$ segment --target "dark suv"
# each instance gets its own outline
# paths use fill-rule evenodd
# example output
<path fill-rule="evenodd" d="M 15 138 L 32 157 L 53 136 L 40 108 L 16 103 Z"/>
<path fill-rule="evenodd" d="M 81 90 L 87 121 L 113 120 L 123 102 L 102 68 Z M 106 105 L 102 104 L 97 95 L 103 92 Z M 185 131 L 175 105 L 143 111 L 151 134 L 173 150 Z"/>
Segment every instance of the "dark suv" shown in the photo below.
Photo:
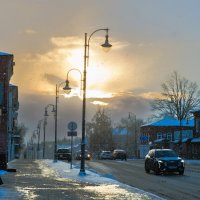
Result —
<path fill-rule="evenodd" d="M 60 148 L 59 150 L 58 148 L 56 155 L 58 160 L 67 160 L 69 163 L 71 160 L 71 149 L 67 148 Z"/>
<path fill-rule="evenodd" d="M 168 149 L 153 149 L 149 151 L 145 158 L 145 169 L 146 173 L 149 173 L 151 169 L 155 174 L 159 174 L 162 172 L 177 172 L 181 175 L 185 174 L 184 173 L 184 160 L 179 157 L 178 156 L 174 150 Z"/>
<path fill-rule="evenodd" d="M 127 155 L 125 150 L 117 149 L 116 148 L 113 152 L 113 159 L 116 160 L 116 159 L 127 160 Z"/>

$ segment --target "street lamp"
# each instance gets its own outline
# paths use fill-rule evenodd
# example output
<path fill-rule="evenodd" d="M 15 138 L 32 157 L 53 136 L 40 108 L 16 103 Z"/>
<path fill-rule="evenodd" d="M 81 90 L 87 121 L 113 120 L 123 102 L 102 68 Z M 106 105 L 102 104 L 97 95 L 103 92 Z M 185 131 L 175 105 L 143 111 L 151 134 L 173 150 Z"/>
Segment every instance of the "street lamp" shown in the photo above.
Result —
<path fill-rule="evenodd" d="M 137 158 L 137 129 L 136 122 L 137 124 L 136 114 L 135 114 L 131 112 L 129 112 L 128 119 L 130 120 L 131 119 L 131 115 L 135 116 L 134 117 L 135 124 L 134 129 L 135 127 L 135 132 L 134 137 L 135 135 L 134 141 L 135 139 L 135 146 L 134 144 L 135 148 L 135 155 Z"/>
<path fill-rule="evenodd" d="M 46 132 L 47 118 L 49 116 L 48 113 L 48 108 L 51 107 L 52 107 L 52 112 L 56 113 L 55 112 L 55 106 L 52 104 L 48 104 L 45 108 L 44 121 L 43 125 L 44 131 L 43 146 L 43 160 L 45 157 L 45 150 L 46 136 Z"/>
<path fill-rule="evenodd" d="M 82 74 L 80 70 L 76 68 L 74 68 L 70 69 L 67 73 L 67 78 L 65 83 L 66 83 L 65 87 L 62 89 L 69 92 L 67 93 L 70 93 L 72 88 L 69 86 L 69 73 L 72 71 L 78 71 L 80 74 L 81 78 L 81 82 L 83 82 Z M 81 90 L 83 86 L 81 83 Z"/>
<path fill-rule="evenodd" d="M 39 159 L 40 155 L 39 157 L 40 147 L 40 133 L 41 125 L 44 120 L 43 118 L 42 120 L 40 120 L 38 121 L 37 130 L 38 139 L 37 150 L 37 159 Z"/>
<path fill-rule="evenodd" d="M 63 89 L 68 87 L 65 87 L 69 84 L 67 83 L 69 82 L 65 81 L 63 82 L 62 82 L 58 84 L 56 84 L 56 92 L 55 105 L 54 109 L 55 119 L 55 136 L 54 151 L 54 162 L 58 161 L 57 160 L 56 151 L 57 153 L 57 121 L 58 109 L 58 105 L 59 91 L 60 87 L 62 84 L 66 84 L 66 85 Z"/>
<path fill-rule="evenodd" d="M 106 31 L 105 42 L 105 43 L 101 45 L 104 49 L 108 49 L 113 46 L 109 43 L 108 38 L 108 28 L 104 29 L 98 29 L 92 32 L 88 37 L 87 33 L 85 33 L 84 51 L 84 63 L 83 80 L 83 98 L 82 115 L 82 131 L 81 148 L 81 158 L 80 175 L 85 175 L 85 123 L 86 105 L 86 69 L 88 65 L 89 57 L 89 46 L 91 37 L 95 34 L 93 33 L 95 33 L 99 31 Z M 68 85 L 68 89 L 72 89 L 69 87 Z"/>

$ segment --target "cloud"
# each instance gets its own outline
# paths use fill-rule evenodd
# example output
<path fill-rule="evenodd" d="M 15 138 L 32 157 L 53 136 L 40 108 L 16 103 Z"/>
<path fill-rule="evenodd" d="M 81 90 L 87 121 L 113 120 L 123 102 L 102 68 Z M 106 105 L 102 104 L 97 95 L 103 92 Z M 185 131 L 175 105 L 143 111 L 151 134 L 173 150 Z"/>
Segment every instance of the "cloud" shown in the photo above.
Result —
<path fill-rule="evenodd" d="M 70 36 L 72 37 L 53 37 L 50 39 L 51 43 L 60 48 L 64 47 L 75 48 L 80 47 L 83 43 L 83 39 L 75 36 Z"/>
<path fill-rule="evenodd" d="M 25 32 L 27 35 L 33 35 L 37 33 L 35 30 L 31 29 L 26 29 Z"/>

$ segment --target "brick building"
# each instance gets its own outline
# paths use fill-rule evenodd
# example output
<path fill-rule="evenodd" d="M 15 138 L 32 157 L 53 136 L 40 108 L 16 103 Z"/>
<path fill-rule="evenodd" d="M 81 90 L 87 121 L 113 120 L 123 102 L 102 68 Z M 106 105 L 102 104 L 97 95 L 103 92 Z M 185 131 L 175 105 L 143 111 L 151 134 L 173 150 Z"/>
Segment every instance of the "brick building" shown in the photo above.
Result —
<path fill-rule="evenodd" d="M 192 152 L 191 143 L 193 139 L 194 135 L 194 120 L 185 120 L 167 119 L 163 119 L 161 120 L 143 125 L 140 127 L 141 137 L 144 137 L 148 139 L 141 141 L 141 151 L 143 146 L 147 152 L 150 148 L 170 148 L 174 149 L 180 154 L 185 157 L 192 157 Z M 144 154 L 147 153 L 146 151 Z"/>
<path fill-rule="evenodd" d="M 14 64 L 13 59 L 13 55 L 11 54 L 0 52 L 0 169 L 5 169 L 7 168 L 8 156 L 8 115 L 9 89 L 9 83 L 11 78 L 13 74 L 13 66 Z"/>

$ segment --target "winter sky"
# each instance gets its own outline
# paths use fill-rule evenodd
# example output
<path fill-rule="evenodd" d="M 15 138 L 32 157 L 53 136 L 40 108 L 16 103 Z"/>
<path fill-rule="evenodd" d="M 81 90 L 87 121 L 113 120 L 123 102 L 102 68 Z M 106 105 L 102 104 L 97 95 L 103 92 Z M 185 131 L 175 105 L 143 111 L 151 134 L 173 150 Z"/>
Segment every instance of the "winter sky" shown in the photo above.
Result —
<path fill-rule="evenodd" d="M 107 54 L 98 46 L 104 42 L 105 32 L 98 32 L 92 36 L 90 43 L 90 58 L 87 70 L 87 107 L 86 120 L 90 121 L 99 105 L 105 106 L 115 124 L 121 117 L 128 117 L 128 111 L 136 114 L 138 118 L 148 118 L 151 114 L 149 101 L 156 97 L 160 91 L 160 85 L 175 70 L 188 79 L 196 82 L 200 85 L 199 73 L 200 53 L 200 0 L 169 0 L 165 1 L 157 0 L 75 0 L 23 0 L 7 1 L 1 0 L 0 11 L 1 31 L 0 33 L 1 47 L 0 51 L 12 53 L 15 61 L 14 72 L 11 83 L 19 86 L 19 100 L 20 104 L 19 115 L 19 121 L 24 123 L 29 129 L 29 135 L 36 129 L 38 121 L 43 118 L 45 105 L 55 104 L 55 85 L 65 80 L 69 69 L 76 68 L 83 71 L 84 32 L 90 34 L 95 30 L 101 28 L 110 28 L 109 35 L 110 43 L 114 46 Z M 61 139 L 67 132 L 67 122 L 76 120 L 81 129 L 81 99 L 76 96 L 65 98 L 61 96 L 59 100 L 58 118 L 59 132 Z M 81 83 L 79 73 L 73 70 L 70 74 L 71 84 L 79 88 Z M 49 138 L 53 137 L 53 117 L 49 117 L 47 127 Z M 80 96 L 80 92 L 77 88 L 76 93 Z M 62 86 L 59 91 L 62 94 Z"/>

